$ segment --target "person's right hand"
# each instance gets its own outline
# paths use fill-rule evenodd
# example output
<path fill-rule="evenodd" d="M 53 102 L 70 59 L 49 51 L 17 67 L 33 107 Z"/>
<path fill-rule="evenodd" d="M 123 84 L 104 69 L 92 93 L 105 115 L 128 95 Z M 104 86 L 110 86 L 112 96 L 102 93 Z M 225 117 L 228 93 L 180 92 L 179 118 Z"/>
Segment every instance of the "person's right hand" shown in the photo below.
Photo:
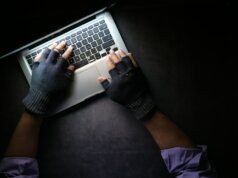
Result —
<path fill-rule="evenodd" d="M 98 79 L 101 83 L 107 94 L 111 99 L 125 106 L 130 109 L 136 118 L 140 120 L 146 120 L 148 115 L 154 111 L 155 105 L 149 93 L 147 85 L 142 73 L 136 64 L 131 54 L 126 55 L 126 53 L 119 49 L 119 56 L 116 55 L 114 51 L 110 51 L 110 53 L 107 57 L 107 65 L 111 79 L 110 83 L 104 76 L 100 76 Z"/>
<path fill-rule="evenodd" d="M 73 48 L 71 47 L 67 48 L 67 49 L 61 56 L 61 51 L 65 48 L 66 42 L 61 42 L 60 44 L 54 43 L 48 48 L 44 50 L 36 56 L 32 69 L 32 73 L 31 84 L 30 89 L 27 95 L 23 100 L 23 103 L 27 111 L 40 116 L 47 116 L 49 111 L 50 107 L 56 98 L 64 92 L 69 86 L 72 81 L 72 79 L 74 72 L 74 65 L 68 65 L 67 60 L 72 52 Z"/>

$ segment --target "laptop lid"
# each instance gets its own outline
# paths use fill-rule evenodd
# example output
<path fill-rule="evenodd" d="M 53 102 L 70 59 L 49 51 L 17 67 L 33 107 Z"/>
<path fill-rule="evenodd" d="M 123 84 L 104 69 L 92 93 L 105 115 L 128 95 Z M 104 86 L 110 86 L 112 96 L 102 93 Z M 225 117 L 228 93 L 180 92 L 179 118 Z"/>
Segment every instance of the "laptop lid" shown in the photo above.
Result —
<path fill-rule="evenodd" d="M 48 35 L 60 29 L 62 30 L 66 27 L 72 25 L 77 21 L 93 13 L 102 11 L 109 7 L 113 5 L 114 1 L 112 0 L 101 0 L 95 1 L 91 0 L 83 1 L 68 1 L 63 2 L 57 1 L 57 2 L 42 0 L 37 0 L 30 4 L 26 1 L 17 1 L 13 3 L 11 2 L 6 2 L 4 8 L 7 11 L 1 11 L 0 14 L 2 18 L 1 23 L 1 32 L 0 36 L 1 42 L 0 55 L 0 59 L 1 59 L 25 49 L 37 42 L 44 40 L 49 37 Z M 10 12 L 7 14 L 3 12 Z"/>

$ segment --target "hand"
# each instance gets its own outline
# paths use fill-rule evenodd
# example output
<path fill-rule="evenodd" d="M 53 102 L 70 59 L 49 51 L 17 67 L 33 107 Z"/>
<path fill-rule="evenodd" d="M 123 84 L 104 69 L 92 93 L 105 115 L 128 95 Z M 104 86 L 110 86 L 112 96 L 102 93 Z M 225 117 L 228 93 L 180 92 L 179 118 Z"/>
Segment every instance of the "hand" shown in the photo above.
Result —
<path fill-rule="evenodd" d="M 106 57 L 108 57 L 107 62 L 108 69 L 112 79 L 111 84 L 104 76 L 100 76 L 98 79 L 101 83 L 107 94 L 111 99 L 125 106 L 130 109 L 136 118 L 140 120 L 146 120 L 148 115 L 154 111 L 155 105 L 150 96 L 146 82 L 141 72 L 135 62 L 131 54 L 125 55 L 127 54 L 119 49 L 119 56 L 115 55 L 114 51 L 110 51 L 110 54 Z"/>
<path fill-rule="evenodd" d="M 74 66 L 72 65 L 68 66 L 68 62 L 66 60 L 72 52 L 72 47 L 69 47 L 61 57 L 60 52 L 65 46 L 65 42 L 61 42 L 58 46 L 56 43 L 51 45 L 48 49 L 46 49 L 36 57 L 32 69 L 32 73 L 31 86 L 27 96 L 24 98 L 23 103 L 26 109 L 32 113 L 43 116 L 47 115 L 48 110 L 50 105 L 58 94 L 63 91 L 69 86 L 74 73 Z"/>

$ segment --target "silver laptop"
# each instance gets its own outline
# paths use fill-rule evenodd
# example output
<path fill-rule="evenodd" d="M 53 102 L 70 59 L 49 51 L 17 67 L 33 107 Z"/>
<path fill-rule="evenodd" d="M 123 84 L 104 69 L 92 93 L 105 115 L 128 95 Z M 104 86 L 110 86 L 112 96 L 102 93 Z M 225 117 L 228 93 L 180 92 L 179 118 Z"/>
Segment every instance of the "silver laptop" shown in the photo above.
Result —
<path fill-rule="evenodd" d="M 43 49 L 48 47 L 54 42 L 66 41 L 68 47 L 70 45 L 74 47 L 73 53 L 68 61 L 71 64 L 75 64 L 76 67 L 74 79 L 67 95 L 61 103 L 60 101 L 51 113 L 54 114 L 64 110 L 73 106 L 93 96 L 103 92 L 104 90 L 98 80 L 97 81 L 98 76 L 103 75 L 110 78 L 106 65 L 106 56 L 110 49 L 116 51 L 121 49 L 127 52 L 127 49 L 112 17 L 110 13 L 104 9 L 103 9 L 62 28 L 28 45 L 29 46 L 33 46 L 43 39 L 47 39 L 47 41 L 32 48 L 27 48 L 19 53 L 18 58 L 21 67 L 30 86 L 32 72 L 31 68 L 35 57 Z"/>

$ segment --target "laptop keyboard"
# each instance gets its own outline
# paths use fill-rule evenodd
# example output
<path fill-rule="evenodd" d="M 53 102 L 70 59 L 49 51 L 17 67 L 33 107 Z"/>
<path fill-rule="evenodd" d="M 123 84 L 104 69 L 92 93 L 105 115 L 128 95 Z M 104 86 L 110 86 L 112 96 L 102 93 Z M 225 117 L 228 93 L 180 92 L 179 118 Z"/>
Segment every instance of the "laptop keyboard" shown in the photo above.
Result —
<path fill-rule="evenodd" d="M 111 49 L 115 51 L 118 51 L 117 47 L 115 47 L 115 43 L 106 24 L 104 20 L 102 20 L 95 23 L 77 31 L 69 35 L 64 38 L 63 38 L 56 42 L 59 43 L 63 41 L 66 41 L 66 47 L 71 45 L 73 47 L 73 51 L 68 61 L 69 64 L 74 64 L 76 68 L 77 69 L 97 60 L 100 59 L 108 54 Z M 28 54 L 25 56 L 30 67 L 32 67 L 34 59 L 35 58 L 37 54 L 41 52 L 41 50 L 37 50 Z"/>

